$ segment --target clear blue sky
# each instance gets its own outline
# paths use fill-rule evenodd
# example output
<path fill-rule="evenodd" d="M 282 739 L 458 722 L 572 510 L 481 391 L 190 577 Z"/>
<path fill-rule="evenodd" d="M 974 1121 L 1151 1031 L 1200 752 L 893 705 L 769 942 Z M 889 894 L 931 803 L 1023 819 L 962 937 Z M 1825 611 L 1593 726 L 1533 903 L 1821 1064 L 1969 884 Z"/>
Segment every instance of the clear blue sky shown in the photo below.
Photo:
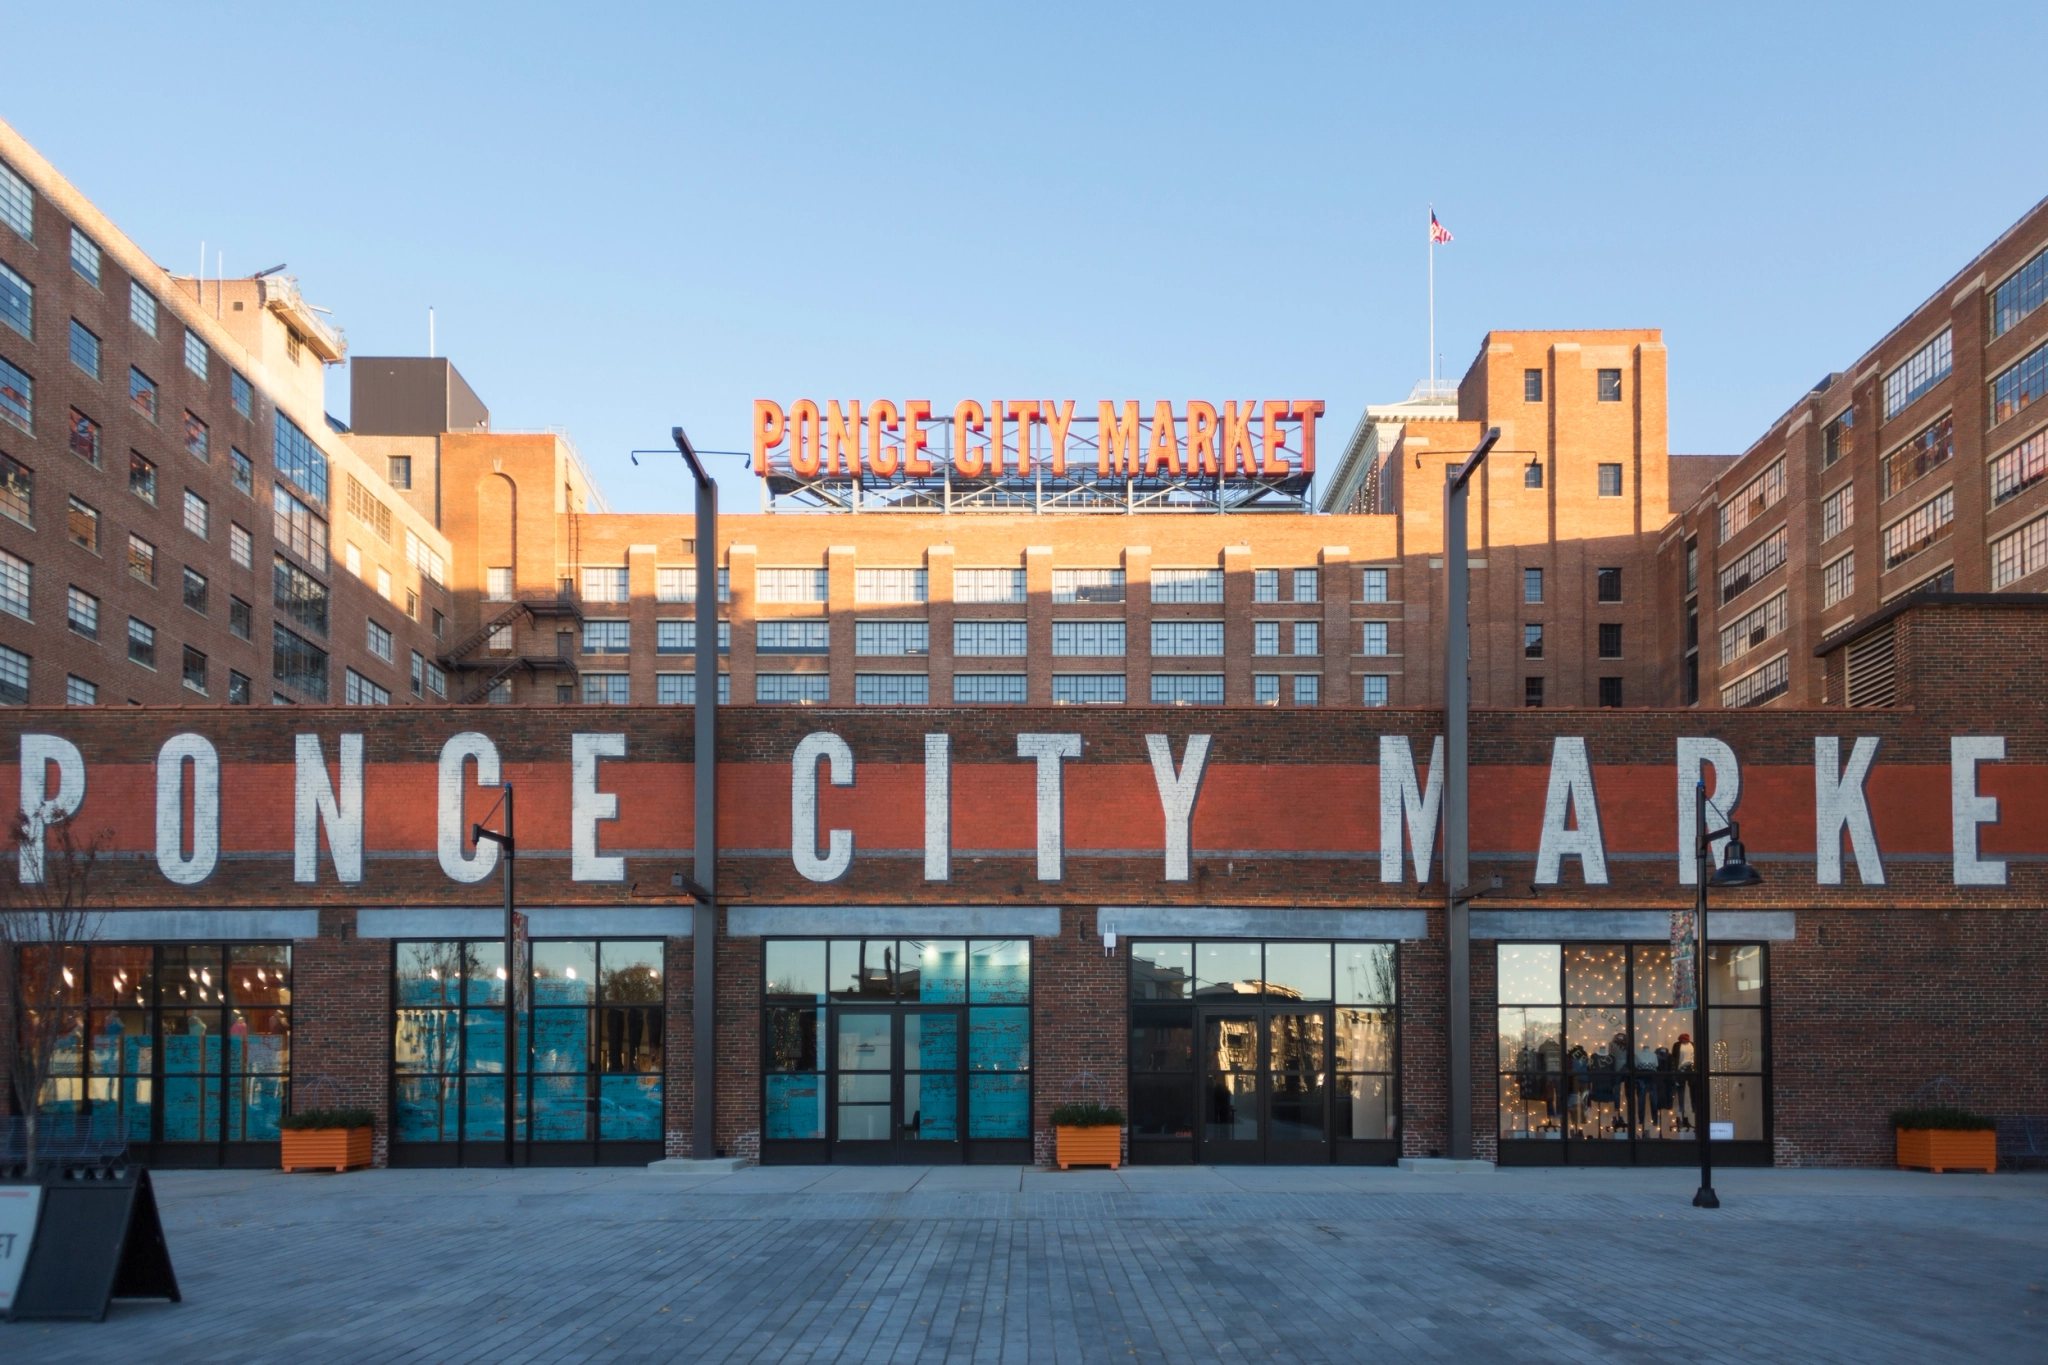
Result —
<path fill-rule="evenodd" d="M 741 447 L 754 397 L 994 397 L 1325 397 L 1334 445 L 1366 404 L 1402 397 L 1425 370 L 1425 222 L 1430 201 L 1458 240 L 1438 253 L 1438 344 L 1448 376 L 1462 374 L 1486 328 L 1662 326 L 1670 349 L 1671 447 L 1678 452 L 1740 451 L 1817 378 L 1853 359 L 2048 191 L 2040 70 L 2048 5 L 1338 5 L 564 6 L 353 3 L 345 6 L 30 6 L 9 18 L 4 116 L 163 264 L 189 273 L 203 238 L 235 275 L 287 261 L 312 300 L 333 309 L 357 354 L 424 354 L 428 305 L 437 308 L 439 341 L 506 427 L 566 424 L 620 508 L 681 510 L 689 499 L 673 459 L 631 469 L 625 455 L 685 423 L 702 446 Z M 346 415 L 346 376 L 335 371 L 328 406 Z M 741 481 L 726 506 L 751 510 L 755 492 Z"/>

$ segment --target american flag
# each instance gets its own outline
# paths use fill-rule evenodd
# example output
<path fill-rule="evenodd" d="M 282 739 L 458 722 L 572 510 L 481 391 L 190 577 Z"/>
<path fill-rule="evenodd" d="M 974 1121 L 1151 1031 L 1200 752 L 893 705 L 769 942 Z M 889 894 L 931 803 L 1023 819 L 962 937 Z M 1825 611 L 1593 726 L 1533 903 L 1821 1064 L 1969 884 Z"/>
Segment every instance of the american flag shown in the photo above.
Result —
<path fill-rule="evenodd" d="M 1430 238 L 1433 244 L 1451 243 L 1454 239 L 1451 233 L 1441 225 L 1432 209 L 1430 216 Z"/>

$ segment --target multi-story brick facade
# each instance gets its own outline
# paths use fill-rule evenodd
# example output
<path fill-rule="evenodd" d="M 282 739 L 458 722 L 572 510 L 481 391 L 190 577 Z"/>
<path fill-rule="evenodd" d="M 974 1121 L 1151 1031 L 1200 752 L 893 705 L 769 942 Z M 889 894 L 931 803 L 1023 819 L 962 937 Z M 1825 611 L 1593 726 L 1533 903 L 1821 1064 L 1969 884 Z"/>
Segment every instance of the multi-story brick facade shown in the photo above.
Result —
<path fill-rule="evenodd" d="M 1411 705 L 1433 701 L 1440 676 L 1441 467 L 1458 463 L 1492 424 L 1504 437 L 1480 483 L 1473 522 L 1475 703 L 1484 706 L 1647 705 L 1658 678 L 1650 546 L 1673 498 L 1698 484 L 1697 457 L 1672 462 L 1664 447 L 1664 347 L 1654 332 L 1492 333 L 1461 388 L 1457 420 L 1412 419 L 1368 449 L 1355 439 L 1339 478 L 1369 478 L 1379 495 L 1371 508 L 1334 514 L 1169 512 L 1144 515 L 886 512 L 724 515 L 720 530 L 727 627 L 720 642 L 729 701 L 910 704 L 1176 701 L 1290 706 Z M 455 411 L 468 390 L 445 360 L 359 359 L 350 439 L 366 457 L 407 462 L 414 506 L 434 508 L 453 544 L 459 700 L 674 702 L 689 694 L 695 524 L 687 515 L 610 513 L 566 438 L 479 430 Z"/>
<path fill-rule="evenodd" d="M 1133 1160 L 1386 1160 L 1445 1147 L 1442 883 L 1383 861 L 1383 811 L 1404 819 L 1385 740 L 1423 757 L 1441 718 L 1428 710 L 1266 715 L 1252 709 L 738 708 L 720 724 L 718 1145 L 763 1159 L 1027 1159 L 1045 1154 L 1050 1110 L 1067 1100 L 1101 1098 L 1131 1112 Z M 95 954 L 145 954 L 155 976 L 137 1001 L 91 1000 L 94 1041 L 51 1093 L 122 1113 L 140 1153 L 159 1161 L 275 1160 L 263 1134 L 283 1103 L 368 1103 L 392 1161 L 503 1161 L 493 1016 L 498 877 L 460 837 L 499 795 L 460 755 L 483 751 L 518 790 L 519 902 L 533 929 L 531 1137 L 515 1144 L 517 1161 L 643 1160 L 684 1149 L 691 1129 L 692 915 L 674 881 L 692 847 L 690 739 L 671 711 L 638 707 L 485 711 L 45 709 L 0 712 L 1 790 L 51 791 L 68 763 L 87 774 L 76 819 L 111 832 Z M 1764 884 L 1714 896 L 1710 1072 L 1725 1161 L 1881 1164 L 1892 1159 L 1887 1115 L 1942 1083 L 1993 1115 L 2044 1113 L 2043 1074 L 2026 1061 L 2044 955 L 2041 802 L 2048 731 L 2023 686 L 1955 687 L 1957 657 L 1979 661 L 1971 677 L 2013 678 L 2043 647 L 2044 612 L 2021 601 L 1919 607 L 1895 619 L 1906 707 L 1862 713 L 1846 735 L 1840 710 L 1767 710 L 1728 717 L 1709 762 L 1713 795 L 1734 809 Z M 1502 884 L 1473 905 L 1473 1102 L 1478 1152 L 1507 1161 L 1691 1161 L 1678 1078 L 1694 1016 L 1669 1000 L 1669 909 L 1692 904 L 1681 861 L 1689 711 L 1633 709 L 1616 716 L 1502 710 L 1474 726 L 1473 859 Z M 989 1132 L 901 1133 L 917 1111 L 863 1139 L 837 1110 L 878 1055 L 904 1103 L 890 1035 L 864 1023 L 955 1018 L 978 1052 L 926 1047 L 924 1115 L 1007 1087 L 1023 1108 L 988 1108 Z M 1290 1072 L 1213 1048 L 1237 1025 L 1334 1039 L 1312 1069 L 1324 1110 L 1271 1102 Z M 236 997 L 186 1000 L 194 952 L 289 968 L 289 1028 Z M 220 757 L 218 825 L 194 793 L 159 811 L 150 760 L 184 766 L 198 739 Z M 634 994 L 594 998 L 583 964 L 612 945 L 654 949 Z M 1025 964 L 954 995 L 941 962 L 971 943 Z M 1040 762 L 1019 755 L 1019 734 L 1075 734 L 1049 806 Z M 1383 951 L 1389 974 L 1356 1005 L 1357 980 L 1327 979 L 1330 944 L 1355 958 Z M 1339 1083 L 1364 1049 L 1386 1066 L 1385 1114 Z M 928 825 L 933 733 L 946 738 L 948 830 Z M 290 1037 L 291 1047 L 207 1053 L 184 1039 Z M 228 1122 L 203 1130 L 191 1112 L 224 1054 L 231 1084 L 203 1091 Z M 295 814 L 325 790 L 341 793 L 305 847 Z M 1229 1113 L 1210 1110 L 1214 1085 L 1257 1073 Z M 875 950 L 857 975 L 826 955 L 864 940 Z M 1266 1135 L 1217 1157 L 1217 1144 L 1239 1120 Z M 942 875 L 917 853 L 935 837 L 950 855 Z M 418 968 L 467 963 L 468 988 Z M 1544 798 L 1562 781 L 1574 794 L 1570 817 Z M 1017 1018 L 982 1031 L 983 1006 Z M 467 941 L 471 958 L 422 953 Z M 811 946 L 818 976 L 791 966 Z M 299 759 L 306 736 L 328 761 Z"/>
<path fill-rule="evenodd" d="M 174 277 L 153 262 L 7 126 L 0 127 L 0 513 L 0 698 L 79 705 L 436 700 L 449 601 L 434 569 L 448 558 L 448 540 L 330 431 L 322 404 L 323 364 L 342 359 L 342 341 L 284 276 L 222 281 Z"/>
<path fill-rule="evenodd" d="M 1663 670 L 1665 692 L 1674 702 L 1712 707 L 1843 703 L 1820 664 L 1824 646 L 1910 592 L 2038 592 L 2048 580 L 2048 388 L 2048 200 L 2011 227 L 1853 364 L 1814 385 L 1663 531 L 1659 545 L 1660 617 L 1672 627 Z"/>

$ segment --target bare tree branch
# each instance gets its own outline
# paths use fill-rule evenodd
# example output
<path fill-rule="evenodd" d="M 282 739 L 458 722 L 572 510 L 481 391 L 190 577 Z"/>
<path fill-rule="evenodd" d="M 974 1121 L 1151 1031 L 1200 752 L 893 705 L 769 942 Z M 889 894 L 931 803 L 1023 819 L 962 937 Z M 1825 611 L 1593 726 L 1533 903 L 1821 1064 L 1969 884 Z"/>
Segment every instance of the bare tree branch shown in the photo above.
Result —
<path fill-rule="evenodd" d="M 37 1169 L 40 1099 L 62 1051 L 84 1048 L 90 985 L 86 978 L 85 945 L 99 937 L 103 916 L 95 901 L 95 873 L 113 834 L 103 830 L 82 838 L 52 802 L 38 812 L 22 814 L 12 833 L 14 878 L 0 870 L 0 995 L 6 1003 L 4 1046 L 11 1092 L 10 1107 L 23 1118 L 26 1171 L 32 1178 Z"/>

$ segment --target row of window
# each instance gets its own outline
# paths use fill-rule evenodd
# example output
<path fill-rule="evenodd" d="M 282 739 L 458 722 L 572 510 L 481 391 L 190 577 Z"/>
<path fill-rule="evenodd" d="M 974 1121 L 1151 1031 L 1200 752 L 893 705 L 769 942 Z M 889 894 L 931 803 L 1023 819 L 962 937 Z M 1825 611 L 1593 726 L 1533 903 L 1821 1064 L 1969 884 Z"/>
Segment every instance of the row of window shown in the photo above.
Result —
<path fill-rule="evenodd" d="M 1604 403 L 1618 403 L 1622 401 L 1622 371 L 1618 368 L 1602 368 L 1597 370 L 1596 385 L 1597 401 Z M 1542 402 L 1544 398 L 1544 371 L 1539 368 L 1526 368 L 1524 374 L 1524 398 L 1526 402 Z"/>
<path fill-rule="evenodd" d="M 929 676 L 923 673 L 856 674 L 854 702 L 859 705 L 929 705 Z M 830 675 L 822 673 L 757 673 L 755 702 L 766 704 L 827 704 L 830 700 Z M 1128 700 L 1125 673 L 1054 675 L 1051 696 L 1054 704 L 1118 704 Z M 1029 695 L 1025 674 L 955 674 L 952 701 L 964 704 L 1026 704 Z M 1149 684 L 1154 704 L 1223 704 L 1223 674 L 1155 674 Z M 1295 706 L 1320 705 L 1320 674 L 1254 674 L 1254 703 L 1277 706 L 1284 690 Z M 631 705 L 632 701 L 630 674 L 586 673 L 581 676 L 581 697 L 585 704 Z M 657 674 L 656 704 L 695 704 L 695 674 Z M 1368 707 L 1387 704 L 1387 677 L 1363 678 L 1362 698 Z M 722 705 L 730 702 L 730 675 L 720 674 L 718 700 Z"/>
<path fill-rule="evenodd" d="M 953 653 L 973 657 L 1023 657 L 1029 653 L 1027 623 L 1020 620 L 971 620 L 954 622 Z M 1052 654 L 1058 657 L 1125 656 L 1126 622 L 1114 621 L 1062 621 L 1053 623 Z M 920 656 L 930 653 L 928 621 L 856 621 L 855 652 L 861 656 Z M 761 621 L 756 624 L 756 653 L 822 655 L 830 652 L 829 623 L 821 617 Z M 1223 621 L 1177 621 L 1152 623 L 1152 654 L 1163 656 L 1198 657 L 1223 655 Z M 1270 622 L 1254 622 L 1254 655 L 1281 656 L 1283 641 L 1294 656 L 1320 655 L 1321 623 L 1316 621 Z M 592 620 L 582 624 L 581 652 L 586 655 L 622 655 L 631 653 L 632 625 L 625 620 Z M 656 621 L 656 654 L 695 653 L 696 622 L 689 619 Z M 1364 622 L 1365 654 L 1386 653 L 1387 622 Z M 491 647 L 498 652 L 512 651 L 510 626 L 493 633 Z M 730 652 L 731 622 L 719 623 L 719 653 Z"/>
<path fill-rule="evenodd" d="M 1598 657 L 1605 659 L 1617 659 L 1623 656 L 1622 638 L 1623 630 L 1621 623 L 1599 623 L 1597 629 Z M 1525 623 L 1523 627 L 1523 646 L 1525 659 L 1541 659 L 1545 657 L 1545 626 L 1539 623 Z"/>
<path fill-rule="evenodd" d="M 862 604 L 919 603 L 930 600 L 927 568 L 865 569 L 855 571 L 855 601 Z M 821 603 L 829 600 L 829 571 L 824 568 L 761 568 L 756 571 L 757 600 L 778 603 Z M 1053 572 L 1054 603 L 1114 603 L 1126 601 L 1124 569 L 1060 569 Z M 1222 569 L 1153 569 L 1150 574 L 1155 603 L 1222 603 L 1224 575 Z M 955 569 L 954 601 L 964 603 L 1021 603 L 1026 601 L 1025 569 Z M 1253 601 L 1263 603 L 1321 601 L 1321 570 L 1312 569 L 1253 570 Z M 629 570 L 622 565 L 581 569 L 582 599 L 594 603 L 630 602 Z M 657 602 L 695 602 L 696 570 L 690 567 L 656 568 Z M 1361 571 L 1361 601 L 1387 601 L 1388 569 L 1370 568 Z M 487 598 L 511 601 L 513 586 L 510 567 L 487 569 Z M 730 601 L 729 569 L 720 569 L 719 601 Z"/>
<path fill-rule="evenodd" d="M 765 568 L 757 570 L 757 600 L 776 603 L 826 603 L 829 599 L 829 571 L 823 568 Z M 1154 604 L 1222 604 L 1224 572 L 1220 569 L 1153 569 L 1151 575 Z M 927 569 L 858 569 L 855 600 L 859 605 L 928 602 Z M 954 601 L 963 604 L 1020 604 L 1026 601 L 1024 569 L 956 569 Z M 1054 603 L 1125 602 L 1125 570 L 1054 570 Z M 1254 603 L 1320 601 L 1320 570 L 1303 568 L 1284 581 L 1279 570 L 1254 570 Z M 627 567 L 583 568 L 581 597 L 585 602 L 623 605 L 631 602 Z M 694 568 L 657 568 L 656 602 L 695 602 Z M 1389 569 L 1367 568 L 1360 570 L 1360 602 L 1389 602 Z M 1622 601 L 1622 569 L 1617 566 L 1596 569 L 1596 599 L 1609 604 Z M 486 570 L 486 599 L 512 601 L 513 577 L 509 566 Z M 1545 570 L 1532 566 L 1523 570 L 1524 602 L 1545 601 Z M 720 569 L 720 602 L 730 601 L 729 569 Z M 1775 492 L 1766 507 L 1783 498 L 1783 470 L 1779 466 Z M 1281 596 L 1283 581 L 1291 588 L 1291 596 Z"/>
<path fill-rule="evenodd" d="M 1624 705 L 1623 678 L 1616 676 L 1604 676 L 1597 679 L 1598 706 L 1605 708 L 1618 708 Z M 1526 676 L 1524 682 L 1524 708 L 1539 709 L 1546 705 L 1546 679 L 1541 676 Z"/>

